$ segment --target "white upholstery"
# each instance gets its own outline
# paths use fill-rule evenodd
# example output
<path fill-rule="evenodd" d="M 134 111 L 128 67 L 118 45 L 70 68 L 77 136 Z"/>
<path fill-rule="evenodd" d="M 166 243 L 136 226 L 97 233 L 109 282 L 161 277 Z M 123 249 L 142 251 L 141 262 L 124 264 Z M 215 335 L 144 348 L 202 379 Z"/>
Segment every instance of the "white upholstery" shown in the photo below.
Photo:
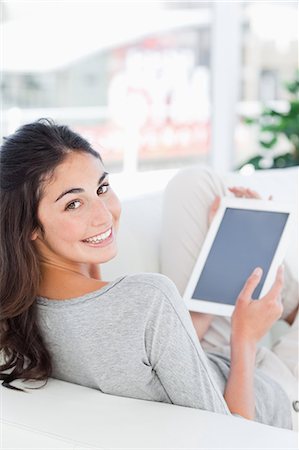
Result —
<path fill-rule="evenodd" d="M 262 425 L 242 419 L 167 404 L 131 399 L 103 394 L 96 390 L 51 379 L 46 387 L 26 394 L 2 388 L 3 415 L 5 418 L 2 433 L 2 449 L 38 449 L 61 448 L 66 449 L 101 448 L 108 449 L 112 448 L 143 449 L 210 448 L 268 448 L 296 448 L 296 433 Z"/>
<path fill-rule="evenodd" d="M 1 387 L 1 449 L 40 449 L 127 448 L 134 449 L 153 448 L 157 449 L 218 448 L 252 448 L 259 449 L 288 448 L 298 448 L 298 437 L 296 433 L 255 423 L 244 419 L 220 415 L 178 406 L 105 395 L 95 390 L 51 379 L 44 388 L 23 393 L 6 389 Z M 161 219 L 163 182 L 158 190 L 153 193 L 133 196 L 123 202 L 123 212 L 119 237 L 119 256 L 102 267 L 103 279 L 111 280 L 122 274 L 144 271 L 155 272 L 159 271 L 159 246 Z M 298 187 L 298 169 L 287 169 L 254 174 L 254 177 L 244 177 L 234 174 L 225 174 L 228 184 L 248 185 L 266 195 L 273 194 L 275 198 L 282 200 L 287 199 L 297 203 Z M 288 256 L 293 273 L 298 275 L 297 262 L 297 247 L 293 244 Z M 294 228 L 294 241 L 299 228 Z"/>

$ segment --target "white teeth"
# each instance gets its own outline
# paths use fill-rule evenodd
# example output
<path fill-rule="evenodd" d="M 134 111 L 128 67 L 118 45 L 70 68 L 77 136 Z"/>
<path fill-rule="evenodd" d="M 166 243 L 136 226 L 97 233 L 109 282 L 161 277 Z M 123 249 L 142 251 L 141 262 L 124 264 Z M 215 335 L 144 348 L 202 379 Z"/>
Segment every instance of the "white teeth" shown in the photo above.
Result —
<path fill-rule="evenodd" d="M 111 234 L 112 233 L 112 229 L 110 228 L 109 230 L 104 233 L 101 234 L 84 240 L 86 242 L 94 243 L 98 243 L 103 241 L 108 238 Z"/>

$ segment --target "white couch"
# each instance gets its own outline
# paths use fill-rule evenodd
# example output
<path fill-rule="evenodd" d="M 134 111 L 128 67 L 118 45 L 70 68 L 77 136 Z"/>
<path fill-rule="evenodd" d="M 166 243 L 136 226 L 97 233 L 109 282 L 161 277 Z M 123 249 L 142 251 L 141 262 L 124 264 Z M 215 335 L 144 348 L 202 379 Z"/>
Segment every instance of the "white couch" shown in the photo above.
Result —
<path fill-rule="evenodd" d="M 44 388 L 23 393 L 6 389 L 1 386 L 1 449 L 82 449 L 87 448 L 168 449 L 245 448 L 266 449 L 281 448 L 285 449 L 298 448 L 298 435 L 294 432 L 267 426 L 235 417 L 230 417 L 189 408 L 166 404 L 106 395 L 95 390 L 57 380 L 51 379 Z M 141 174 L 124 182 L 118 175 L 111 176 L 112 184 L 123 201 L 123 211 L 119 237 L 119 256 L 102 267 L 103 278 L 109 280 L 122 274 L 144 271 L 160 272 L 159 255 L 160 232 L 163 190 L 167 181 L 177 171 L 169 171 L 156 174 Z M 266 196 L 272 193 L 277 200 L 290 200 L 298 204 L 298 169 L 286 169 L 276 171 L 260 172 L 248 177 L 237 174 L 223 174 L 228 184 L 250 186 Z M 294 244 L 288 253 L 287 260 L 295 276 L 298 276 L 298 247 Z M 149 193 L 148 185 L 155 183 L 154 192 Z M 297 225 L 293 231 L 294 243 L 297 239 Z"/>

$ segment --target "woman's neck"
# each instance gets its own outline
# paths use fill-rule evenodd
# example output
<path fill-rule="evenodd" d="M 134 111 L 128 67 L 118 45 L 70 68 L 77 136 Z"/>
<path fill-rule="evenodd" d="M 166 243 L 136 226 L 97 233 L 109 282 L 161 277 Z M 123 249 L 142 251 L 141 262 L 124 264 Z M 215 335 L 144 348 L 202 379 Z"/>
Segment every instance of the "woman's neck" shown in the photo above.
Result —
<path fill-rule="evenodd" d="M 107 282 L 102 281 L 100 275 L 100 268 L 96 265 L 83 265 L 77 266 L 51 262 L 41 262 L 41 283 L 40 283 L 38 295 L 52 299 L 63 299 L 77 297 L 101 288 L 107 284 Z"/>
<path fill-rule="evenodd" d="M 42 259 L 41 264 L 42 273 L 51 272 L 55 271 L 56 273 L 73 274 L 79 276 L 84 276 L 82 277 L 90 278 L 90 265 L 88 264 L 71 263 L 59 261 L 43 260 Z"/>

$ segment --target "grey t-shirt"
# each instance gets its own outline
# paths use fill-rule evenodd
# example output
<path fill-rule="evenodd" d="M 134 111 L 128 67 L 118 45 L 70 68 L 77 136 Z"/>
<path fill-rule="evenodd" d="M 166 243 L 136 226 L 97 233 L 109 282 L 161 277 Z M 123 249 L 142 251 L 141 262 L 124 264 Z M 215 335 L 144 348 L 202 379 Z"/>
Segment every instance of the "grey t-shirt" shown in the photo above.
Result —
<path fill-rule="evenodd" d="M 164 402 L 226 414 L 230 414 L 223 396 L 224 389 L 229 370 L 229 360 L 217 354 L 205 354 L 200 344 L 189 313 L 174 283 L 164 275 L 149 273 L 139 273 L 118 278 L 97 291 L 76 298 L 61 300 L 50 300 L 41 297 L 37 298 L 38 321 L 46 344 L 52 358 L 53 368 L 52 377 L 97 389 L 105 393 L 148 400 Z M 256 378 L 256 420 L 268 424 L 291 429 L 291 415 L 287 396 L 277 383 L 257 371 Z"/>

